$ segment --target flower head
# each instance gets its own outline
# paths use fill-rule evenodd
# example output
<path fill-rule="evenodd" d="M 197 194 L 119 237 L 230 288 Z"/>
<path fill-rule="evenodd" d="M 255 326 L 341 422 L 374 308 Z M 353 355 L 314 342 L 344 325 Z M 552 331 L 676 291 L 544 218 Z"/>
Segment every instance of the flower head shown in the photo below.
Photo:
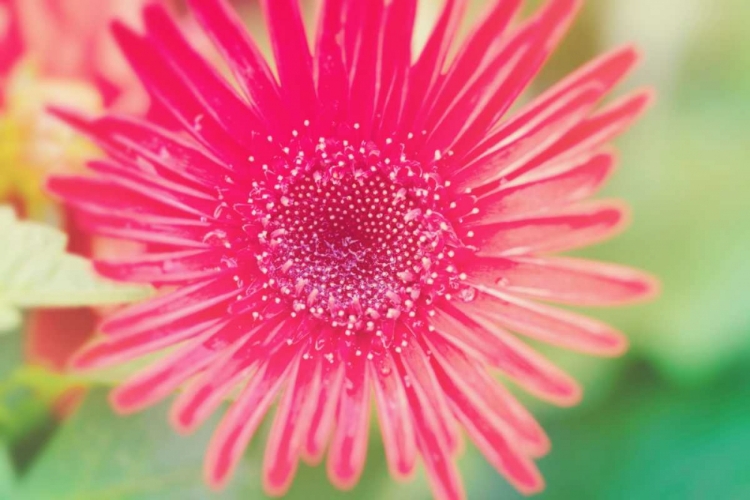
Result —
<path fill-rule="evenodd" d="M 643 112 L 650 95 L 642 91 L 597 111 L 599 102 L 637 61 L 635 51 L 626 47 L 594 61 L 509 117 L 508 111 L 558 43 L 579 6 L 575 0 L 551 0 L 529 19 L 513 24 L 521 0 L 495 0 L 470 36 L 459 45 L 456 36 L 465 1 L 447 0 L 423 51 L 410 52 L 417 0 L 367 1 L 329 0 L 323 1 L 312 52 L 296 0 L 262 1 L 276 63 L 273 71 L 225 2 L 191 1 L 192 9 L 234 74 L 236 87 L 224 80 L 191 46 L 162 7 L 145 9 L 145 35 L 118 23 L 113 27 L 117 40 L 150 93 L 182 126 L 175 132 L 123 115 L 89 119 L 60 109 L 56 113 L 94 138 L 110 158 L 89 164 L 96 176 L 53 177 L 49 187 L 79 211 L 81 224 L 98 234 L 146 243 L 150 251 L 135 259 L 97 262 L 99 272 L 111 278 L 162 286 L 162 296 L 114 314 L 102 325 L 103 337 L 80 353 L 75 365 L 87 369 L 116 364 L 167 349 L 169 353 L 113 391 L 112 401 L 121 412 L 137 411 L 182 388 L 171 415 L 179 430 L 193 430 L 226 399 L 235 399 L 212 439 L 205 463 L 208 482 L 224 485 L 274 399 L 280 398 L 265 455 L 264 482 L 269 493 L 285 492 L 301 457 L 318 462 L 328 448 L 328 476 L 341 488 L 356 484 L 365 462 L 372 392 L 390 469 L 395 476 L 408 476 L 421 457 L 437 498 L 462 498 L 463 490 L 454 461 L 462 428 L 495 467 L 522 492 L 537 492 L 543 485 L 533 460 L 547 452 L 549 441 L 535 420 L 491 374 L 497 370 L 540 398 L 566 406 L 580 399 L 578 384 L 522 342 L 524 336 L 592 354 L 617 355 L 626 348 L 623 336 L 604 324 L 535 301 L 590 305 L 623 304 L 647 298 L 656 286 L 649 276 L 614 265 L 548 256 L 601 241 L 621 230 L 626 214 L 619 202 L 584 202 L 606 181 L 615 160 L 605 145 Z"/>

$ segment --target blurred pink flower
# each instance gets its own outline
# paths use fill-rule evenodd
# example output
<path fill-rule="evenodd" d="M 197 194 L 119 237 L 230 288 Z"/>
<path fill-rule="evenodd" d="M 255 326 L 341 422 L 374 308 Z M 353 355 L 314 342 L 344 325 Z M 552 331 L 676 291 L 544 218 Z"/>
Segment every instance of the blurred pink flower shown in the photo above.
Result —
<path fill-rule="evenodd" d="M 593 306 L 627 304 L 652 296 L 656 281 L 640 272 L 614 265 L 548 255 L 597 243 L 618 233 L 628 217 L 620 201 L 586 201 L 605 183 L 615 163 L 607 144 L 642 114 L 651 96 L 644 90 L 597 110 L 597 106 L 638 60 L 632 48 L 619 49 L 590 63 L 509 117 L 505 115 L 562 38 L 580 5 L 574 0 L 551 0 L 529 19 L 513 25 L 521 0 L 496 0 L 450 60 L 465 1 L 448 0 L 422 52 L 411 58 L 416 1 L 324 0 L 312 55 L 296 0 L 263 0 L 277 68 L 274 73 L 225 1 L 191 0 L 192 9 L 235 75 L 238 91 L 194 50 L 162 7 L 145 9 L 145 36 L 117 23 L 115 36 L 150 93 L 181 124 L 178 134 L 143 120 L 113 115 L 93 120 L 61 109 L 57 114 L 92 137 L 111 157 L 89 164 L 96 176 L 53 177 L 49 188 L 80 213 L 80 222 L 95 234 L 146 243 L 150 251 L 132 259 L 97 261 L 99 271 L 110 278 L 162 286 L 162 296 L 111 315 L 102 326 L 103 336 L 75 357 L 80 369 L 107 367 L 169 348 L 163 358 L 113 391 L 112 402 L 123 413 L 139 410 L 184 387 L 173 406 L 172 421 L 182 431 L 192 431 L 227 398 L 235 399 L 215 434 L 206 457 L 206 478 L 216 488 L 226 483 L 276 396 L 283 392 L 266 449 L 263 480 L 268 493 L 281 494 L 289 487 L 301 456 L 315 464 L 328 448 L 328 476 L 341 488 L 353 487 L 365 467 L 371 396 L 374 392 L 389 467 L 396 478 L 410 475 L 421 457 L 437 499 L 461 499 L 465 495 L 455 463 L 462 428 L 487 458 L 521 493 L 538 492 L 544 485 L 534 461 L 549 450 L 548 438 L 534 419 L 492 375 L 497 370 L 537 397 L 562 405 L 575 404 L 582 394 L 577 383 L 518 339 L 521 335 L 593 355 L 616 356 L 626 349 L 626 338 L 605 324 L 536 301 Z"/>

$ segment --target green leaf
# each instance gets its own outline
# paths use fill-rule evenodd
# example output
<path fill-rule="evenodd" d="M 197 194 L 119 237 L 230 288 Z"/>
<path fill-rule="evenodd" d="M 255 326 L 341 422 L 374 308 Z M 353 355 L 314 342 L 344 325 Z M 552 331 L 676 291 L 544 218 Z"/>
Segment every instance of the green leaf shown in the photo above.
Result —
<path fill-rule="evenodd" d="M 67 237 L 57 229 L 36 223 L 17 220 L 12 210 L 8 208 L 0 208 L 0 329 L 9 329 L 19 321 L 17 308 L 91 306 L 135 301 L 148 296 L 152 291 L 150 287 L 119 284 L 99 277 L 88 260 L 65 252 Z"/>
<path fill-rule="evenodd" d="M 750 428 L 747 424 L 747 416 L 750 412 L 750 378 L 747 374 L 747 359 L 736 370 L 705 389 L 688 391 L 670 386 L 642 365 L 634 365 L 605 404 L 585 414 L 544 423 L 553 444 L 553 451 L 539 463 L 547 483 L 547 489 L 537 497 L 541 500 L 564 500 L 576 498 L 611 500 L 650 499 L 672 500 L 713 498 L 730 499 L 750 498 L 750 466 L 747 460 L 747 451 L 750 447 Z M 518 494 L 480 458 L 474 456 L 473 478 L 467 481 L 469 498 L 497 498 L 520 500 L 525 498 Z"/>
<path fill-rule="evenodd" d="M 0 304 L 0 334 L 16 329 L 21 324 L 22 318 L 20 312 L 14 308 Z"/>
<path fill-rule="evenodd" d="M 0 443 L 0 498 L 6 499 L 17 498 L 15 493 L 16 485 L 16 479 L 14 470 L 11 461 L 9 451 L 3 443 Z"/>
<path fill-rule="evenodd" d="M 259 483 L 260 468 L 256 465 L 242 465 L 235 481 L 221 494 L 212 494 L 203 483 L 202 468 L 203 457 L 208 440 L 216 424 L 216 418 L 209 422 L 194 435 L 188 437 L 179 435 L 170 428 L 166 418 L 166 405 L 161 405 L 136 415 L 125 417 L 114 414 L 103 391 L 94 391 L 75 415 L 63 425 L 42 455 L 23 479 L 19 488 L 21 497 L 42 500 L 156 500 L 218 498 L 254 498 L 240 495 L 239 491 L 249 483 Z"/>
<path fill-rule="evenodd" d="M 263 493 L 261 474 L 268 422 L 261 427 L 228 487 L 220 493 L 211 492 L 204 483 L 202 471 L 204 456 L 208 442 L 221 416 L 217 414 L 192 436 L 183 436 L 176 433 L 167 422 L 168 402 L 135 415 L 123 417 L 115 414 L 107 402 L 104 390 L 94 390 L 77 413 L 63 424 L 46 449 L 20 481 L 18 497 L 39 500 L 168 500 L 200 499 L 261 500 L 269 498 Z M 406 484 L 394 482 L 388 473 L 379 432 L 372 430 L 367 465 L 359 484 L 350 492 L 339 491 L 328 481 L 325 464 L 315 467 L 301 465 L 292 487 L 285 500 L 342 499 L 378 500 L 384 498 L 409 498 L 413 500 L 429 500 L 431 496 L 422 471 L 418 473 L 417 480 Z"/>

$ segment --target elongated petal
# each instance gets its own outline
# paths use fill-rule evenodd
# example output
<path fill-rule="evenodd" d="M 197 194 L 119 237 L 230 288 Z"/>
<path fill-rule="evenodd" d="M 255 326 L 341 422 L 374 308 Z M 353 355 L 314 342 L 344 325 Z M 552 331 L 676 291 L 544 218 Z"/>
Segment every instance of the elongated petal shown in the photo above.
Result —
<path fill-rule="evenodd" d="M 439 417 L 439 409 L 433 406 L 434 402 L 424 388 L 420 379 L 416 379 L 405 385 L 406 393 L 413 418 L 418 446 L 434 496 L 441 500 L 463 500 L 466 495 L 449 445 L 446 441 L 444 428 Z"/>
<path fill-rule="evenodd" d="M 421 109 L 429 107 L 429 100 L 423 100 L 424 96 L 434 95 L 439 84 L 443 68 L 449 51 L 454 41 L 462 18 L 466 8 L 467 0 L 446 0 L 440 16 L 425 46 L 415 64 L 411 66 L 408 81 L 408 95 L 401 121 L 401 134 L 418 131 L 412 129 L 418 114 L 427 114 Z"/>
<path fill-rule="evenodd" d="M 401 478 L 408 477 L 413 471 L 416 462 L 417 452 L 416 440 L 407 398 L 401 378 L 390 353 L 385 353 L 383 358 L 369 365 L 374 387 L 381 430 L 390 472 L 394 477 Z"/>
<path fill-rule="evenodd" d="M 481 292 L 473 302 L 459 305 L 459 308 L 473 318 L 489 327 L 496 325 L 554 344 L 571 349 L 597 355 L 614 356 L 622 354 L 627 347 L 627 341 L 623 335 L 612 327 L 598 321 L 569 312 L 517 298 L 510 294 L 506 294 L 493 289 L 480 286 Z"/>
<path fill-rule="evenodd" d="M 486 367 L 475 360 L 470 359 L 467 355 L 447 341 L 435 337 L 428 340 L 432 356 L 431 362 L 440 383 L 444 389 L 448 385 L 481 410 L 486 419 L 496 425 L 504 428 L 506 433 L 514 438 L 524 450 L 533 456 L 541 456 L 549 452 L 550 442 L 539 424 L 514 396 L 486 371 Z"/>
<path fill-rule="evenodd" d="M 485 415 L 470 404 L 466 404 L 466 400 L 461 393 L 455 390 L 449 390 L 452 400 L 452 406 L 458 419 L 465 427 L 470 437 L 480 451 L 495 468 L 514 486 L 522 493 L 527 495 L 539 492 L 544 488 L 544 482 L 538 469 L 532 460 L 513 447 L 513 443 L 486 419 Z"/>
<path fill-rule="evenodd" d="M 225 277 L 210 281 L 198 283 L 161 296 L 150 301 L 130 307 L 109 316 L 102 326 L 102 330 L 109 335 L 122 335 L 129 332 L 146 330 L 171 323 L 176 320 L 189 317 L 195 321 L 206 309 L 219 304 L 225 304 L 237 294 L 236 286 L 231 278 Z"/>
<path fill-rule="evenodd" d="M 508 183 L 498 183 L 495 189 L 479 198 L 475 205 L 478 213 L 469 219 L 487 222 L 513 218 L 523 214 L 530 214 L 562 206 L 585 199 L 595 194 L 609 177 L 614 167 L 614 158 L 612 154 L 601 153 L 592 155 L 586 155 L 556 165 L 552 168 L 531 172 Z"/>
<path fill-rule="evenodd" d="M 227 272 L 227 267 L 216 266 L 216 261 L 221 262 L 223 252 L 219 250 L 189 250 L 183 251 L 145 254 L 140 256 L 126 259 L 101 259 L 94 262 L 96 270 L 104 276 L 118 281 L 150 283 L 158 285 L 163 284 L 184 284 L 192 281 L 209 279 L 223 272 Z"/>
<path fill-rule="evenodd" d="M 298 0 L 260 0 L 266 18 L 280 80 L 282 93 L 285 103 L 298 124 L 314 115 L 317 100 L 313 78 L 312 59 L 306 36 Z"/>
<path fill-rule="evenodd" d="M 155 403 L 169 395 L 182 385 L 191 377 L 202 370 L 214 360 L 218 350 L 206 342 L 222 331 L 223 324 L 218 324 L 195 341 L 158 361 L 147 369 L 138 373 L 118 386 L 111 394 L 110 398 L 114 407 L 119 411 L 125 413 L 135 412 Z"/>
<path fill-rule="evenodd" d="M 307 432 L 311 419 L 315 400 L 310 396 L 319 392 L 323 357 L 317 357 L 312 360 L 298 361 L 290 376 L 290 383 L 278 408 L 268 440 L 264 461 L 264 489 L 272 495 L 283 495 L 288 489 L 298 466 L 303 439 Z"/>
<path fill-rule="evenodd" d="M 389 4 L 386 8 L 381 31 L 385 33 L 400 33 L 399 37 L 382 36 L 379 60 L 380 65 L 376 111 L 376 130 L 389 132 L 396 128 L 394 125 L 399 123 L 404 102 L 411 59 L 411 45 L 417 6 L 417 0 L 401 0 Z M 384 134 L 379 133 L 375 135 L 382 138 Z"/>
<path fill-rule="evenodd" d="M 436 312 L 431 321 L 438 333 L 446 340 L 476 357 L 485 361 L 511 378 L 526 390 L 538 397 L 560 405 L 571 405 L 580 401 L 581 393 L 578 384 L 567 375 L 518 340 L 508 332 L 489 322 L 479 323 L 456 306 L 445 301 Z"/>
<path fill-rule="evenodd" d="M 262 420 L 281 385 L 295 362 L 295 355 L 300 355 L 293 349 L 286 349 L 266 361 L 257 374 L 250 381 L 224 417 L 210 443 L 205 462 L 205 473 L 209 484 L 216 488 L 222 488 L 236 466 Z"/>
<path fill-rule="evenodd" d="M 330 480 L 340 488 L 349 489 L 356 484 L 363 470 L 366 457 L 370 411 L 370 375 L 367 369 L 365 356 L 358 356 L 352 353 L 347 369 L 339 406 L 327 467 Z"/>
<path fill-rule="evenodd" d="M 261 116 L 268 120 L 267 124 L 274 133 L 285 123 L 286 110 L 282 103 L 279 89 L 272 72 L 257 46 L 245 29 L 242 20 L 233 11 L 226 0 L 217 0 L 210 2 L 202 0 L 188 0 L 192 11 L 206 32 L 210 36 L 232 71 L 241 87 Z"/>
<path fill-rule="evenodd" d="M 271 356 L 282 343 L 278 334 L 287 326 L 277 318 L 264 322 L 255 322 L 251 317 L 247 316 L 238 319 L 222 330 L 223 336 L 218 339 L 218 345 L 223 351 L 219 359 L 201 375 L 192 381 L 174 402 L 171 412 L 172 421 L 180 431 L 188 433 L 199 427 L 226 398 L 230 392 L 255 370 L 259 361 Z"/>
<path fill-rule="evenodd" d="M 568 100 L 570 95 L 577 93 L 579 89 L 589 87 L 597 89 L 591 105 L 595 104 L 629 73 L 638 61 L 638 52 L 632 47 L 624 47 L 604 55 L 585 65 L 535 99 L 513 118 L 497 125 L 497 130 L 485 139 L 462 160 L 467 162 L 483 154 L 501 141 L 512 136 L 523 136 L 552 109 L 559 108 L 559 103 Z"/>
<path fill-rule="evenodd" d="M 466 226 L 467 241 L 478 247 L 481 255 L 494 256 L 505 256 L 544 252 L 555 252 L 571 250 L 603 241 L 612 237 L 620 232 L 627 223 L 627 212 L 622 204 L 615 202 L 599 202 L 586 204 L 560 210 L 548 215 L 538 215 L 501 222 Z"/>
<path fill-rule="evenodd" d="M 456 152 L 459 158 L 478 143 L 484 135 L 492 129 L 526 88 L 555 48 L 570 25 L 581 3 L 579 0 L 550 0 L 540 13 L 527 23 L 527 29 L 521 29 L 517 35 L 508 41 L 507 45 L 499 54 L 497 58 L 499 66 L 490 65 L 486 72 L 488 79 L 480 78 L 477 83 L 478 87 L 469 91 L 465 107 L 460 103 L 439 127 L 440 132 L 428 143 L 427 149 L 450 149 Z M 460 119 L 460 127 L 445 127 L 455 119 Z"/>
<path fill-rule="evenodd" d="M 267 132 L 254 110 L 235 94 L 233 90 L 215 69 L 189 44 L 163 6 L 153 3 L 144 9 L 144 17 L 148 36 L 157 48 L 174 67 L 176 72 L 181 75 L 208 113 L 241 145 L 251 148 L 252 144 L 248 140 L 253 132 L 265 135 Z"/>
<path fill-rule="evenodd" d="M 502 179 L 509 173 L 517 169 L 552 145 L 572 128 L 584 120 L 600 95 L 593 85 L 579 88 L 565 100 L 545 109 L 546 114 L 529 130 L 522 135 L 510 135 L 502 141 L 488 154 L 450 176 L 455 189 L 459 191 L 489 184 Z"/>
<path fill-rule="evenodd" d="M 348 4 L 347 21 L 344 26 L 347 46 L 346 59 L 348 63 L 350 83 L 350 91 L 349 102 L 358 104 L 350 109 L 349 117 L 351 122 L 359 125 L 362 134 L 366 137 L 372 129 L 373 116 L 375 109 L 375 99 L 377 87 L 377 63 L 379 51 L 379 31 L 384 11 L 383 3 L 378 1 L 372 2 L 358 2 L 349 0 Z"/>
<path fill-rule="evenodd" d="M 226 178 L 228 174 L 237 175 L 222 162 L 213 157 L 209 153 L 174 133 L 139 119 L 113 115 L 91 120 L 61 108 L 52 108 L 51 113 L 87 135 L 112 156 L 120 161 L 138 164 L 140 159 L 142 164 L 145 160 L 166 178 L 173 179 L 177 178 L 197 185 L 210 192 L 214 192 L 216 183 Z"/>
<path fill-rule="evenodd" d="M 577 155 L 583 152 L 595 150 L 624 132 L 646 111 L 649 105 L 653 100 L 653 92 L 649 90 L 640 90 L 611 104 L 595 114 L 570 131 L 545 152 L 515 171 L 511 177 L 517 176 L 546 164 L 561 157 L 568 157 Z"/>
<path fill-rule="evenodd" d="M 323 0 L 317 33 L 317 39 L 315 57 L 315 70 L 317 90 L 320 108 L 320 127 L 331 122 L 337 122 L 343 119 L 348 112 L 349 78 L 345 64 L 342 44 L 339 43 L 339 39 L 344 30 L 343 21 L 345 0 Z M 325 127 L 320 132 L 326 132 Z"/>
<path fill-rule="evenodd" d="M 344 383 L 345 373 L 345 367 L 343 363 L 332 361 L 326 361 L 323 365 L 323 370 L 320 388 L 314 399 L 315 409 L 305 443 L 303 457 L 309 464 L 316 464 L 321 460 L 335 423 L 335 414 Z"/>
<path fill-rule="evenodd" d="M 116 21 L 113 27 L 113 33 L 129 61 L 150 92 L 201 144 L 221 158 L 232 164 L 244 164 L 247 156 L 225 127 L 208 114 L 204 105 L 200 102 L 195 93 L 170 66 L 169 62 L 165 60 L 147 39 L 138 35 L 130 29 Z"/>
<path fill-rule="evenodd" d="M 642 272 L 616 265 L 569 258 L 537 257 L 513 257 L 511 258 L 478 258 L 473 260 L 471 266 L 466 268 L 469 281 L 490 288 L 495 288 L 509 294 L 523 295 L 528 297 L 578 305 L 593 306 L 610 306 L 634 303 L 649 299 L 659 289 L 655 279 Z"/>

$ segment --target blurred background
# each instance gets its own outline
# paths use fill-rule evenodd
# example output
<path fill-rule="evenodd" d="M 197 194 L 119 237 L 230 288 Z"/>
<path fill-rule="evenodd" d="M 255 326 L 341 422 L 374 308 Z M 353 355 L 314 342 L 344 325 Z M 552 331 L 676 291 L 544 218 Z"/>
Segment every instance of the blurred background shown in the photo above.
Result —
<path fill-rule="evenodd" d="M 548 485 L 541 499 L 750 499 L 750 206 L 750 3 L 746 0 L 589 0 L 575 26 L 532 90 L 538 92 L 604 50 L 631 41 L 643 50 L 645 61 L 621 91 L 647 84 L 658 89 L 658 106 L 617 144 L 621 154 L 620 168 L 605 194 L 627 199 L 634 208 L 634 225 L 620 238 L 586 251 L 583 255 L 651 270 L 663 280 L 663 296 L 653 304 L 614 311 L 590 311 L 629 333 L 633 348 L 619 360 L 602 360 L 550 350 L 548 354 L 582 381 L 586 391 L 584 403 L 574 409 L 559 409 L 525 398 L 550 434 L 554 450 L 539 463 Z M 166 424 L 166 404 L 129 418 L 116 417 L 107 405 L 105 380 L 75 380 L 60 371 L 69 352 L 86 339 L 96 318 L 91 311 L 43 311 L 27 315 L 23 333 L 0 336 L 0 499 L 261 499 L 262 434 L 255 439 L 233 483 L 223 494 L 209 494 L 201 480 L 201 461 L 212 425 L 190 438 L 178 436 Z M 39 179 L 62 162 L 70 169 L 90 150 L 44 119 L 38 105 L 52 98 L 75 99 L 84 108 L 97 110 L 105 106 L 139 110 L 140 99 L 117 88 L 120 68 L 90 68 L 91 54 L 60 69 L 44 61 L 61 62 L 66 46 L 48 44 L 20 66 L 11 64 L 10 0 L 0 0 L 0 67 L 4 87 L 0 117 L 0 194 L 29 216 L 66 224 L 65 215 L 38 191 Z M 423 474 L 408 484 L 393 483 L 387 473 L 379 436 L 373 432 L 365 475 L 353 493 L 340 493 L 328 485 L 324 468 L 302 467 L 288 498 L 430 499 Z M 471 500 L 519 497 L 470 445 L 460 461 Z M 441 4 L 439 0 L 421 0 L 422 33 Z M 252 0 L 239 1 L 250 26 L 262 36 Z M 70 42 L 92 47 L 76 28 Z M 97 37 L 93 18 L 76 21 Z M 32 150 L 18 152 L 19 144 L 33 144 Z M 69 1 L 80 13 L 84 0 Z M 69 35 L 74 23 L 56 28 Z M 485 3 L 473 1 L 472 16 Z M 84 250 L 96 242 L 78 242 Z M 112 63 L 111 51 L 100 56 Z"/>

